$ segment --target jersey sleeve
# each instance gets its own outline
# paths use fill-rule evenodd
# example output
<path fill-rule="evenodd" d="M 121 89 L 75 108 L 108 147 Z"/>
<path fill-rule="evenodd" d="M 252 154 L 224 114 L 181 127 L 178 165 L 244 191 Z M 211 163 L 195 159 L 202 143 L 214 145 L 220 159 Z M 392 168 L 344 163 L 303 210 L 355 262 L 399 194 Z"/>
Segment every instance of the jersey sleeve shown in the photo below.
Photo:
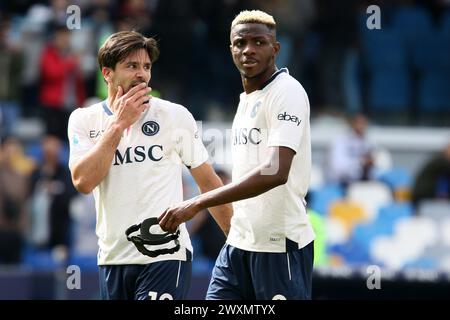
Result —
<path fill-rule="evenodd" d="M 175 129 L 177 130 L 178 144 L 178 151 L 181 159 L 184 164 L 189 168 L 195 168 L 199 166 L 208 160 L 209 156 L 207 151 L 202 141 L 201 135 L 198 128 L 197 124 L 194 118 L 190 112 L 183 108 L 183 112 L 180 112 L 180 118 L 179 127 Z"/>
<path fill-rule="evenodd" d="M 69 160 L 69 169 L 75 163 L 94 146 L 93 142 L 89 137 L 87 128 L 85 127 L 86 122 L 82 115 L 81 109 L 76 109 L 78 110 L 73 111 L 69 118 L 68 125 L 68 136 L 70 149 Z"/>
<path fill-rule="evenodd" d="M 266 117 L 268 125 L 268 140 L 267 147 L 281 146 L 288 147 L 297 153 L 299 151 L 301 142 L 305 131 L 309 128 L 309 102 L 306 93 L 301 86 L 292 86 L 279 87 L 269 99 L 269 105 L 266 111 Z"/>

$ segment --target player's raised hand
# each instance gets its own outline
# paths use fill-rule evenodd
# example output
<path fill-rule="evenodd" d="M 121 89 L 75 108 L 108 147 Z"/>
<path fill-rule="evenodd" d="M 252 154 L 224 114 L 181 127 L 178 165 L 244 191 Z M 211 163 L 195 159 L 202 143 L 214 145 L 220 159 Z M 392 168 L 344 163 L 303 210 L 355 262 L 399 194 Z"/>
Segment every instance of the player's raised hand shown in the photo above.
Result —
<path fill-rule="evenodd" d="M 158 219 L 159 224 L 162 230 L 167 231 L 172 233 L 176 231 L 177 227 L 182 223 L 187 221 L 191 219 L 200 211 L 195 204 L 194 199 L 192 199 L 182 202 L 175 206 L 170 207 L 163 212 Z"/>
<path fill-rule="evenodd" d="M 146 83 L 142 82 L 142 83 L 132 88 L 125 94 L 123 94 L 123 88 L 119 85 L 112 107 L 117 123 L 124 129 L 130 126 L 138 120 L 142 113 L 149 108 L 149 99 L 152 98 L 148 95 L 151 91 L 151 88 L 148 87 Z"/>

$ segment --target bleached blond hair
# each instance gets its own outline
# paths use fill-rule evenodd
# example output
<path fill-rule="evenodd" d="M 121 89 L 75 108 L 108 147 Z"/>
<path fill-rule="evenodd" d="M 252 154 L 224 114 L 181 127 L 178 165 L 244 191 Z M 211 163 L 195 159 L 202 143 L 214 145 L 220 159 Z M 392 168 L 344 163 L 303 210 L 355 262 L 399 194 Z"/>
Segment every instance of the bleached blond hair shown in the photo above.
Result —
<path fill-rule="evenodd" d="M 231 24 L 231 28 L 239 24 L 252 23 L 257 23 L 266 25 L 270 30 L 274 30 L 276 27 L 276 23 L 273 17 L 265 12 L 264 12 L 260 10 L 244 10 L 246 11 L 241 11 L 234 19 Z"/>

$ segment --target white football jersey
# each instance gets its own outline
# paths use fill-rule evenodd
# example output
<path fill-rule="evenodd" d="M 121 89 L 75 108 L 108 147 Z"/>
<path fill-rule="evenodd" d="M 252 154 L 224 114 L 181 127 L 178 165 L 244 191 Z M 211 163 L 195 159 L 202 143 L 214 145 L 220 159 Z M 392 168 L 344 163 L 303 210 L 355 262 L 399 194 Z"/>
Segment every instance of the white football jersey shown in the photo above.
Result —
<path fill-rule="evenodd" d="M 98 265 L 143 264 L 165 260 L 186 260 L 186 249 L 192 252 L 192 246 L 185 225 L 180 225 L 180 250 L 173 254 L 160 255 L 154 259 L 140 253 L 132 242 L 128 241 L 125 235 L 126 229 L 133 224 L 137 224 L 150 217 L 157 217 L 169 206 L 183 201 L 182 176 L 183 164 L 193 169 L 208 160 L 208 154 L 199 135 L 196 122 L 190 112 L 183 106 L 153 97 L 149 108 L 136 123 L 124 131 L 108 174 L 105 178 L 93 191 L 96 205 L 97 218 L 96 231 L 99 246 Z M 68 134 L 70 145 L 69 168 L 95 145 L 113 118 L 106 101 L 84 108 L 79 108 L 71 114 L 68 126 Z M 174 247 L 174 241 L 167 244 L 152 248 Z"/>
<path fill-rule="evenodd" d="M 307 192 L 310 180 L 311 158 L 310 125 L 309 121 L 310 109 L 307 94 L 299 82 L 289 75 L 287 69 L 282 69 L 277 71 L 261 89 L 248 94 L 244 92 L 240 96 L 240 102 L 233 122 L 232 133 L 233 181 L 237 181 L 243 176 L 267 160 L 269 147 L 281 146 L 290 148 L 296 152 L 292 162 L 287 183 L 272 189 L 258 196 L 233 203 L 234 213 L 231 223 L 231 229 L 227 240 L 229 244 L 244 250 L 263 252 L 286 252 L 286 238 L 295 241 L 302 248 L 314 240 L 315 235 L 306 213 L 304 198 Z M 276 172 L 265 172 L 265 174 L 273 174 Z"/>

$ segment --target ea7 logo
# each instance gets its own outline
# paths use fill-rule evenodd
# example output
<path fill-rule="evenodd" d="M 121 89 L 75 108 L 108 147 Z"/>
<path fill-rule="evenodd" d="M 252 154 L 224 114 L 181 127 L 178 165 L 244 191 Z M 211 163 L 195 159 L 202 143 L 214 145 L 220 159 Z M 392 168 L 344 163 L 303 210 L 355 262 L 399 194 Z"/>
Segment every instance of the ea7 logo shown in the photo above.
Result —
<path fill-rule="evenodd" d="M 283 114 L 278 114 L 278 120 L 283 121 L 290 121 L 296 123 L 298 127 L 300 125 L 301 121 L 297 116 L 287 114 L 285 111 Z"/>

